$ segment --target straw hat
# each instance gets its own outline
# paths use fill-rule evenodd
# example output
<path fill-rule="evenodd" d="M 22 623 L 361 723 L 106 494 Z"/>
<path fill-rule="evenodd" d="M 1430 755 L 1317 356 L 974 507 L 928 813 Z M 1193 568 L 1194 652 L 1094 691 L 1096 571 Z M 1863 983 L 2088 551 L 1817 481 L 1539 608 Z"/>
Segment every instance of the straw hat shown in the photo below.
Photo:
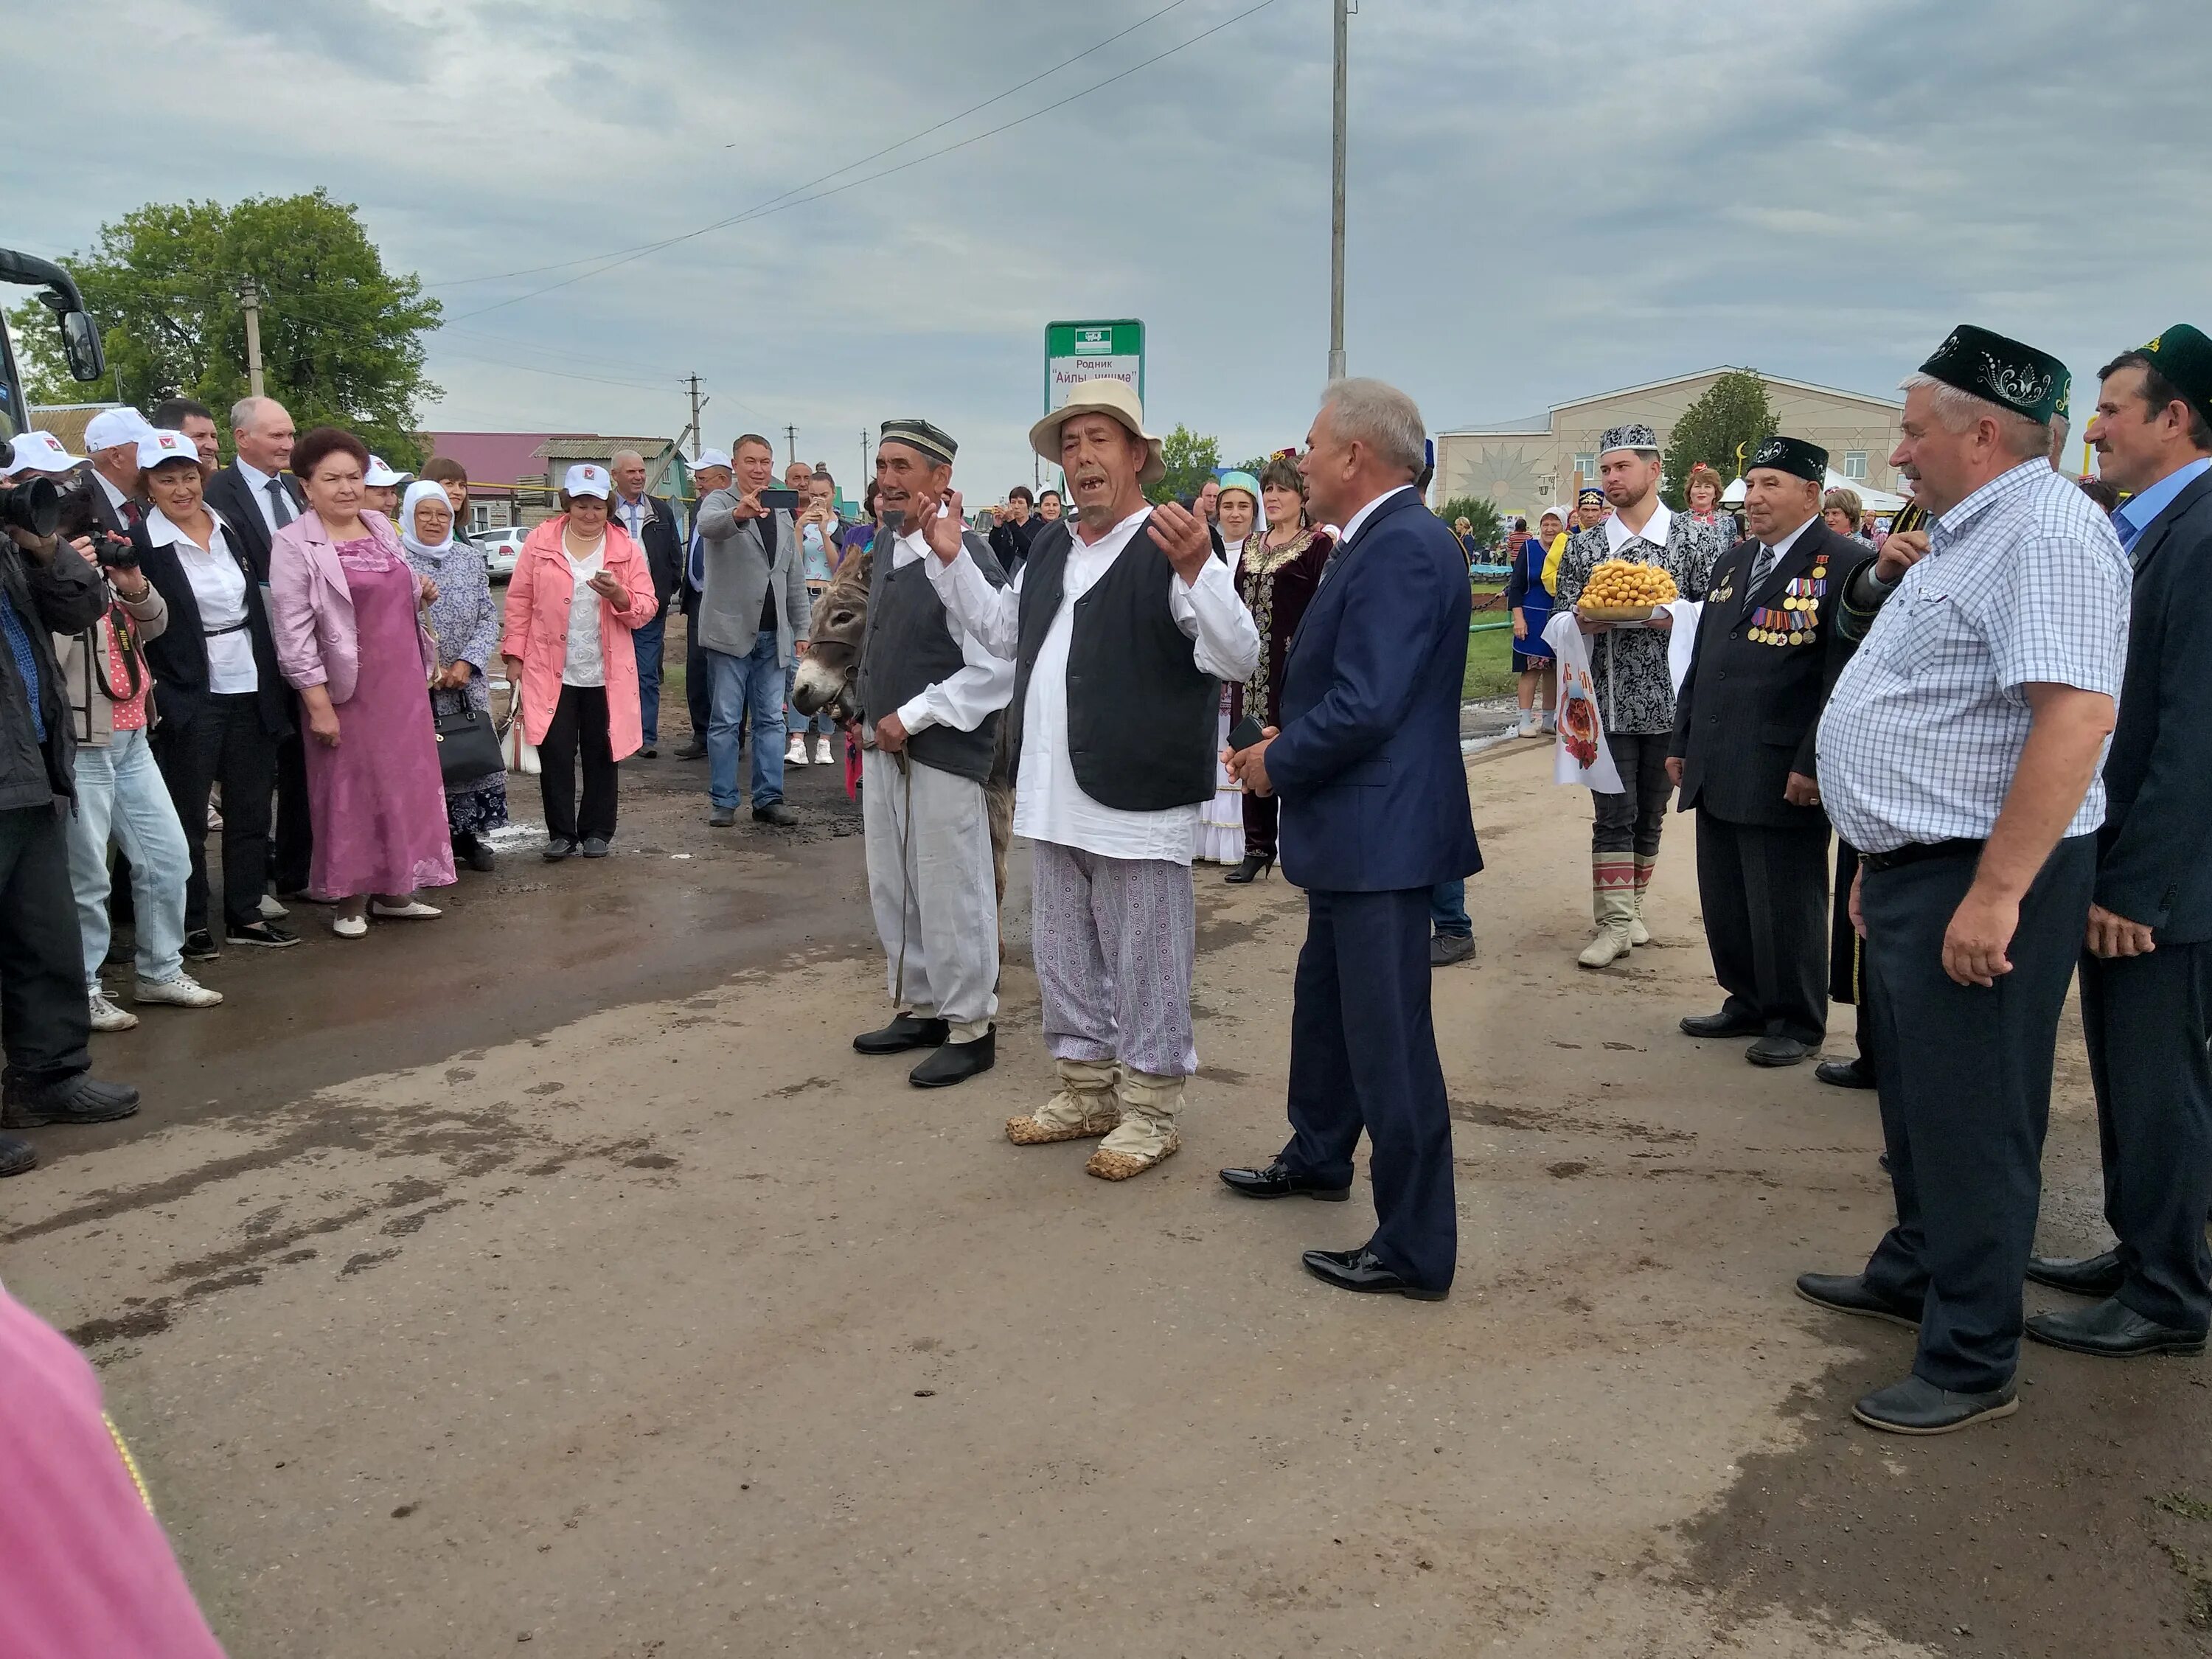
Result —
<path fill-rule="evenodd" d="M 1063 422 L 1079 414 L 1103 414 L 1113 419 L 1147 444 L 1147 459 L 1139 477 L 1140 484 L 1149 486 L 1164 477 L 1165 467 L 1161 439 L 1144 430 L 1141 404 L 1133 387 L 1121 380 L 1099 378 L 1080 382 L 1073 388 L 1067 403 L 1034 425 L 1029 433 L 1032 447 L 1039 456 L 1057 465 L 1060 459 L 1060 431 Z"/>

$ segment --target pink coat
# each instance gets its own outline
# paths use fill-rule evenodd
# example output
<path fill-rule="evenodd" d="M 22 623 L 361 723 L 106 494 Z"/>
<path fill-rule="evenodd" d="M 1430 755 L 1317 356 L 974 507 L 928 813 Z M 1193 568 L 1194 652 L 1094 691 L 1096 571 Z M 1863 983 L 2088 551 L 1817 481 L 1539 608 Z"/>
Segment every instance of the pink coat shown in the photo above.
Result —
<path fill-rule="evenodd" d="M 527 538 L 507 587 L 501 654 L 521 659 L 521 708 L 525 734 L 532 744 L 542 743 L 561 693 L 574 576 L 562 543 L 565 514 L 540 524 Z M 632 630 L 651 621 L 657 610 L 651 573 L 643 556 L 622 526 L 610 520 L 606 530 L 603 568 L 623 584 L 631 599 L 629 611 L 617 613 L 610 605 L 600 605 L 600 631 L 612 757 L 619 762 L 642 746 L 641 717 Z"/>
<path fill-rule="evenodd" d="M 354 607 L 345 573 L 319 517 L 311 509 L 274 534 L 270 553 L 269 613 L 279 669 L 295 689 L 324 684 L 333 704 L 343 705 L 353 698 L 358 679 L 359 645 Z M 404 561 L 404 551 L 389 520 L 374 510 L 362 510 L 361 522 L 388 552 Z M 422 639 L 426 680 L 437 666 L 426 635 Z"/>

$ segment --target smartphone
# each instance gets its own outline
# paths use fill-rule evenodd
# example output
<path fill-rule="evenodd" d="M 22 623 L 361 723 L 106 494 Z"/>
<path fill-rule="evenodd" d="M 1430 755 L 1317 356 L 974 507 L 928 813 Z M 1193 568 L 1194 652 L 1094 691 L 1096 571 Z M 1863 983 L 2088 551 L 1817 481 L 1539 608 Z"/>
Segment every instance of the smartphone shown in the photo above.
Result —
<path fill-rule="evenodd" d="M 797 492 L 786 489 L 764 489 L 759 494 L 759 502 L 763 508 L 771 511 L 780 509 L 796 513 L 799 506 L 799 497 Z"/>
<path fill-rule="evenodd" d="M 1229 732 L 1225 745 L 1232 751 L 1241 751 L 1256 744 L 1262 739 L 1264 731 L 1261 722 L 1254 716 L 1248 714 Z"/>

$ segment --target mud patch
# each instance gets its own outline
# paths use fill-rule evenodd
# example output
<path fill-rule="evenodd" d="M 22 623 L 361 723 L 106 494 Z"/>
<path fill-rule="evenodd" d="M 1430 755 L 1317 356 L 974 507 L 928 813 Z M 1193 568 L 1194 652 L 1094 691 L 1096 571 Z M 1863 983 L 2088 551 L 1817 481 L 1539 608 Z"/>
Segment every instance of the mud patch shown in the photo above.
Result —
<path fill-rule="evenodd" d="M 339 1277 L 345 1277 L 368 1271 L 397 1256 L 399 1253 L 398 1247 L 378 1252 L 356 1254 L 349 1259 L 340 1270 Z"/>

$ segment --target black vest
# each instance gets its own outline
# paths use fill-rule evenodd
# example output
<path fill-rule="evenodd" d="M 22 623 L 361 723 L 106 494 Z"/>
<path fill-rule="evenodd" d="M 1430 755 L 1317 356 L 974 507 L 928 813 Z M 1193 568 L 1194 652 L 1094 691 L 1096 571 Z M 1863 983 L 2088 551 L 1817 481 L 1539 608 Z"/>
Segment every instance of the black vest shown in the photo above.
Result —
<path fill-rule="evenodd" d="M 878 532 L 884 544 L 872 559 L 868 619 L 862 645 L 858 691 L 863 719 L 869 726 L 967 665 L 964 653 L 946 624 L 945 611 L 921 560 L 893 569 L 895 539 Z M 979 782 L 987 781 L 991 773 L 999 716 L 994 711 L 971 732 L 939 725 L 909 734 L 907 751 L 921 764 Z M 963 538 L 970 556 L 994 586 L 1003 586 L 1004 576 L 987 543 L 971 532 Z"/>
<path fill-rule="evenodd" d="M 1093 799 L 1116 811 L 1150 811 L 1203 803 L 1215 793 L 1220 682 L 1194 666 L 1192 640 L 1178 627 L 1170 609 L 1170 583 L 1178 580 L 1172 564 L 1148 535 L 1148 518 L 1101 579 L 1073 605 L 1066 690 L 1069 752 L 1078 784 Z M 1073 531 L 1064 519 L 1047 526 L 1030 546 L 1020 593 L 1017 674 L 1011 707 L 1010 775 L 1018 772 L 1027 690 L 1039 651 L 1060 608 Z"/>

